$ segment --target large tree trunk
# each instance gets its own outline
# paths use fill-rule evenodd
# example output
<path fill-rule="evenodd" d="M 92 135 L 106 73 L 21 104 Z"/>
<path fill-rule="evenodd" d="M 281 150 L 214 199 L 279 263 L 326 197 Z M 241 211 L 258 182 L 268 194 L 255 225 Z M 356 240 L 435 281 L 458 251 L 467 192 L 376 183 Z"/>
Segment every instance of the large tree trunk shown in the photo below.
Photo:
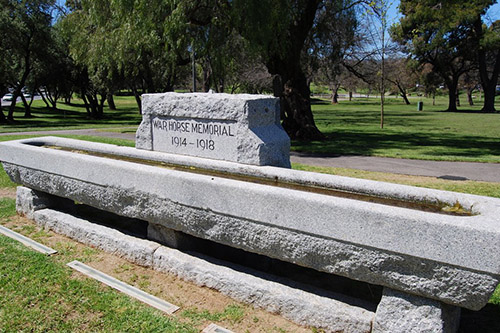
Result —
<path fill-rule="evenodd" d="M 133 84 L 132 86 L 130 86 L 134 96 L 137 106 L 138 106 L 139 114 L 142 114 L 142 102 L 141 97 L 137 89 Z"/>
<path fill-rule="evenodd" d="M 306 140 L 321 140 L 325 138 L 323 134 L 317 128 L 311 111 L 310 92 L 305 75 L 300 64 L 301 54 L 307 37 L 313 25 L 317 9 L 321 0 L 311 0 L 301 2 L 299 6 L 303 6 L 299 16 L 291 22 L 288 28 L 288 35 L 294 38 L 280 37 L 288 39 L 283 42 L 286 46 L 286 50 L 282 50 L 276 49 L 267 54 L 266 67 L 270 73 L 280 80 L 275 80 L 273 87 L 275 96 L 280 97 L 281 105 L 282 124 L 291 139 Z"/>
<path fill-rule="evenodd" d="M 495 92 L 498 79 L 500 72 L 500 50 L 495 50 L 496 54 L 493 69 L 489 76 L 487 68 L 488 66 L 486 58 L 486 50 L 481 46 L 478 51 L 478 59 L 479 69 L 481 84 L 483 88 L 484 92 L 484 102 L 482 110 L 484 112 L 495 112 Z M 484 35 L 483 26 L 481 19 L 476 20 L 474 26 L 476 34 L 476 38 L 479 42 Z"/>
<path fill-rule="evenodd" d="M 475 89 L 471 88 L 468 88 L 466 92 L 467 92 L 467 98 L 469 106 L 474 106 L 473 97 L 472 98 L 473 90 Z"/>
<path fill-rule="evenodd" d="M 495 105 L 496 84 L 494 85 L 489 85 L 486 87 L 484 87 L 484 102 L 482 110 L 482 112 L 488 112 L 486 113 L 496 112 Z"/>
<path fill-rule="evenodd" d="M 290 78 L 283 83 L 280 78 L 280 84 L 274 86 L 275 90 L 274 93 L 276 97 L 280 97 L 281 107 L 281 115 L 283 127 L 291 139 L 308 140 L 320 140 L 324 139 L 324 135 L 316 128 L 311 109 L 310 100 L 310 91 L 307 85 L 306 79 L 304 74 L 301 72 L 296 74 L 294 78 Z"/>
<path fill-rule="evenodd" d="M 0 124 L 4 124 L 7 123 L 7 119 L 4 114 L 2 108 L 0 104 Z"/>
<path fill-rule="evenodd" d="M 332 93 L 332 97 L 331 102 L 333 104 L 338 104 L 338 100 L 339 96 L 338 95 L 338 91 L 340 88 L 340 83 L 339 85 L 338 83 L 331 86 Z"/>
<path fill-rule="evenodd" d="M 114 101 L 114 97 L 112 93 L 108 93 L 106 99 L 107 97 L 107 102 L 110 110 L 117 110 L 116 105 Z"/>
<path fill-rule="evenodd" d="M 20 97 L 21 97 L 25 110 L 24 118 L 30 118 L 32 117 L 31 110 L 31 106 L 27 101 L 23 93 L 22 92 Z"/>
<path fill-rule="evenodd" d="M 457 93 L 458 79 L 452 78 L 453 79 L 448 79 L 446 80 L 446 84 L 448 88 L 449 94 L 449 100 L 448 109 L 445 111 L 452 112 L 457 112 Z"/>

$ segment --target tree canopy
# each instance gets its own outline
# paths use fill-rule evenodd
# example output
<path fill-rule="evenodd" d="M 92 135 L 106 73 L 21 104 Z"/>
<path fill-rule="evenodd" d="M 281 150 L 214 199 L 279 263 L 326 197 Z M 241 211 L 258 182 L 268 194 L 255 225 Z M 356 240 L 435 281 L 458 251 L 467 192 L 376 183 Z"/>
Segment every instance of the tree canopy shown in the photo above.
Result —
<path fill-rule="evenodd" d="M 428 63 L 432 65 L 432 70 L 441 76 L 449 91 L 449 104 L 448 111 L 456 111 L 457 86 L 460 76 L 477 66 L 481 66 L 479 59 L 480 55 L 487 50 L 492 50 L 493 43 L 489 43 L 489 38 L 496 39 L 486 33 L 480 18 L 495 1 L 491 0 L 458 1 L 452 0 L 441 1 L 435 0 L 402 0 L 400 4 L 400 12 L 404 15 L 392 31 L 394 39 L 404 46 L 407 52 L 422 64 Z M 486 92 L 488 84 L 483 81 L 483 86 Z M 485 96 L 487 100 L 492 96 Z"/>

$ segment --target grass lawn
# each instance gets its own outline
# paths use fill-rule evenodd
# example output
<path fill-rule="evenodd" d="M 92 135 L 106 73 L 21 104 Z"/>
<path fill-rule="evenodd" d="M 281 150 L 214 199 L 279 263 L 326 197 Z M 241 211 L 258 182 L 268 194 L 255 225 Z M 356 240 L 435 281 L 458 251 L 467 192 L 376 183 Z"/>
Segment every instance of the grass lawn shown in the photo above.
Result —
<path fill-rule="evenodd" d="M 411 98 L 412 105 L 405 105 L 401 98 L 390 97 L 386 99 L 384 129 L 380 129 L 380 107 L 378 98 L 356 98 L 351 102 L 342 100 L 336 105 L 332 105 L 329 101 L 314 99 L 312 107 L 317 126 L 327 137 L 325 141 L 302 142 L 296 141 L 292 142 L 292 150 L 335 155 L 359 155 L 417 159 L 486 162 L 500 163 L 500 113 L 486 114 L 480 112 L 481 102 L 477 101 L 475 107 L 463 106 L 455 113 L 444 112 L 447 106 L 447 97 L 438 97 L 434 107 L 431 99 L 421 98 Z M 134 132 L 141 119 L 134 98 L 129 96 L 118 96 L 114 99 L 119 110 L 113 111 L 105 107 L 103 119 L 98 120 L 88 119 L 82 100 L 74 99 L 72 105 L 58 104 L 58 110 L 48 110 L 42 101 L 35 101 L 32 108 L 33 118 L 23 119 L 24 109 L 18 106 L 15 116 L 16 123 L 7 125 L 0 125 L 0 133 L 21 131 L 96 128 L 110 128 L 114 130 Z M 424 111 L 416 111 L 417 101 L 424 101 Z M 497 99 L 497 109 L 500 110 L 500 95 Z"/>
<path fill-rule="evenodd" d="M 335 106 L 324 100 L 313 100 L 313 112 L 317 126 L 327 137 L 325 141 L 301 142 L 296 141 L 292 143 L 292 150 L 337 155 L 360 155 L 416 159 L 488 162 L 500 163 L 500 113 L 492 114 L 480 113 L 481 103 L 473 107 L 464 106 L 456 113 L 443 112 L 447 106 L 446 97 L 438 97 L 436 101 L 436 106 L 432 106 L 432 100 L 423 98 L 411 99 L 412 104 L 408 106 L 404 104 L 401 98 L 388 98 L 385 107 L 385 128 L 380 130 L 380 109 L 379 100 L 375 98 L 358 98 L 352 101 L 341 101 Z M 424 101 L 424 111 L 417 111 L 416 102 Z M 500 111 L 500 98 L 497 98 L 496 108 Z"/>
<path fill-rule="evenodd" d="M 130 96 L 115 96 L 115 102 L 118 109 L 114 111 L 105 106 L 102 119 L 89 119 L 82 101 L 78 99 L 73 99 L 70 105 L 59 102 L 57 106 L 57 110 L 48 109 L 41 100 L 34 101 L 32 107 L 32 118 L 24 118 L 24 108 L 21 103 L 18 103 L 14 115 L 15 123 L 7 125 L 0 125 L 0 133 L 27 131 L 70 129 L 101 128 L 138 126 L 141 120 L 141 116 L 138 111 L 137 105 L 134 98 Z M 7 107 L 3 107 L 4 115 Z"/>

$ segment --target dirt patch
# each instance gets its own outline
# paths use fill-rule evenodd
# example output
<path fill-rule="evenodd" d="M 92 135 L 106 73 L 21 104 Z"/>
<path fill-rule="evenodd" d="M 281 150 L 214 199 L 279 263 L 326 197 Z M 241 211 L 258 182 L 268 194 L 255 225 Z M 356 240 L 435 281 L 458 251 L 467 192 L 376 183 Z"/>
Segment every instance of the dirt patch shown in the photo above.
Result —
<path fill-rule="evenodd" d="M 16 189 L 14 188 L 0 188 L 0 198 L 4 197 L 11 198 L 16 198 Z"/>
<path fill-rule="evenodd" d="M 235 332 L 311 332 L 311 329 L 299 326 L 278 315 L 267 312 L 236 301 L 212 289 L 204 287 L 199 287 L 192 283 L 183 280 L 174 275 L 158 272 L 151 269 L 139 266 L 124 259 L 82 244 L 64 236 L 40 229 L 33 221 L 19 216 L 15 216 L 0 221 L 3 225 L 57 250 L 58 254 L 51 258 L 65 264 L 73 260 L 78 260 L 92 267 L 154 295 L 180 307 L 180 309 L 173 315 L 183 322 L 191 323 L 201 330 L 212 322 Z M 78 279 L 86 278 L 81 274 L 76 272 L 72 275 Z"/>

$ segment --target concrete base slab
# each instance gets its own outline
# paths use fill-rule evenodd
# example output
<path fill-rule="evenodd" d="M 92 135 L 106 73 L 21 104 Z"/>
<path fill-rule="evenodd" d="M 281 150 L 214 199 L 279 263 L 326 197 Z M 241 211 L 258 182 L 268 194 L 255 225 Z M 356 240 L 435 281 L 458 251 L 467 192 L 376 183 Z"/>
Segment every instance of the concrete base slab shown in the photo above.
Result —
<path fill-rule="evenodd" d="M 45 228 L 72 238 L 110 253 L 118 255 L 143 266 L 151 267 L 153 263 L 153 255 L 155 251 L 160 245 L 157 243 L 141 239 L 124 234 L 114 229 L 95 224 L 83 219 L 74 217 L 68 214 L 59 212 L 51 209 L 44 209 L 34 212 L 34 219 L 37 224 Z"/>

